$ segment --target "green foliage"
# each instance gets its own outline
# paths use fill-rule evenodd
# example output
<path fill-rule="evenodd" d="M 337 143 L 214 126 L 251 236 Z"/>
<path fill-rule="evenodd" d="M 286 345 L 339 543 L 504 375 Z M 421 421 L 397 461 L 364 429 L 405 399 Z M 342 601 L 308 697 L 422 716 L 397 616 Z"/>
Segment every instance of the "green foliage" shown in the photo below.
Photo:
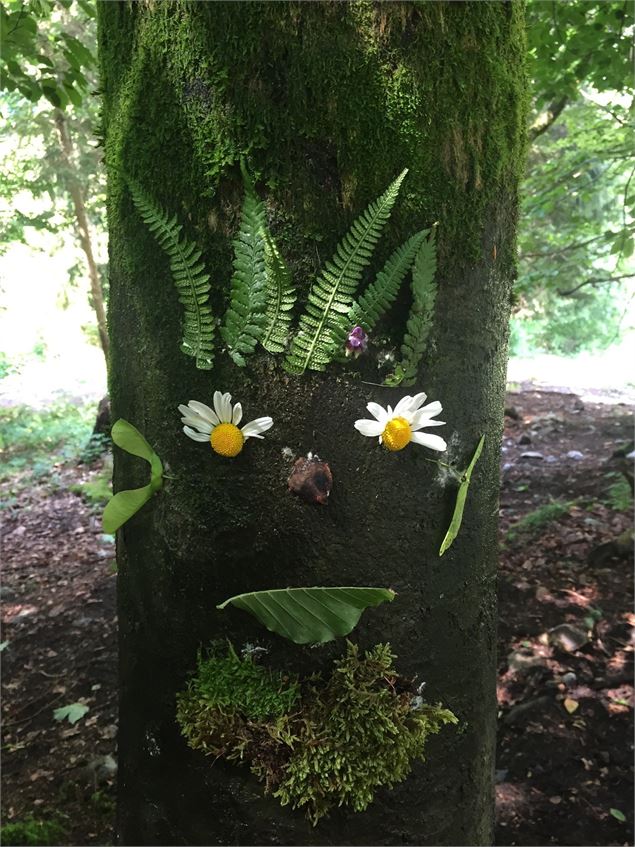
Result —
<path fill-rule="evenodd" d="M 402 361 L 395 371 L 395 378 L 389 384 L 413 385 L 417 378 L 419 365 L 425 352 L 433 322 L 437 288 L 435 279 L 436 267 L 436 246 L 435 239 L 436 229 L 421 244 L 413 267 L 412 290 L 413 300 L 401 349 Z"/>
<path fill-rule="evenodd" d="M 3 845 L 19 847 L 23 845 L 33 845 L 33 847 L 41 847 L 45 845 L 57 845 L 66 841 L 67 837 L 67 827 L 58 819 L 43 820 L 29 817 L 21 821 L 5 824 L 0 829 L 0 840 Z"/>
<path fill-rule="evenodd" d="M 102 468 L 94 475 L 87 480 L 70 486 L 71 491 L 79 495 L 87 502 L 91 505 L 97 507 L 104 507 L 112 496 L 112 488 L 111 484 L 112 466 L 110 462 L 105 462 Z"/>
<path fill-rule="evenodd" d="M 265 232 L 265 267 L 267 287 L 266 323 L 262 339 L 262 346 L 271 353 L 283 353 L 289 340 L 292 311 L 296 298 L 295 290 L 292 284 L 291 275 L 287 265 L 270 234 Z"/>
<path fill-rule="evenodd" d="M 231 357 L 236 364 L 242 367 L 246 365 L 245 356 L 252 354 L 258 342 L 263 336 L 268 320 L 268 310 L 271 288 L 275 283 L 272 278 L 270 285 L 265 268 L 265 238 L 266 218 L 264 204 L 257 196 L 251 179 L 241 162 L 245 191 L 239 232 L 233 242 L 234 251 L 233 272 L 231 286 L 230 304 L 226 314 L 222 334 Z M 284 286 L 284 279 L 279 276 L 276 283 Z M 281 272 L 279 253 L 277 273 Z M 275 326 L 270 324 L 270 330 L 274 332 Z"/>
<path fill-rule="evenodd" d="M 335 663 L 333 674 L 324 688 L 314 687 L 307 698 L 297 744 L 280 785 L 274 793 L 282 803 L 297 808 L 306 807 L 307 815 L 314 825 L 335 806 L 350 806 L 356 811 L 363 811 L 373 800 L 375 791 L 381 786 L 393 787 L 410 773 L 414 760 L 423 758 L 427 736 L 437 733 L 445 723 L 458 723 L 457 718 L 449 710 L 426 705 L 414 706 L 412 694 L 406 692 L 397 694 L 395 684 L 399 677 L 393 666 L 393 655 L 388 644 L 378 644 L 360 659 L 357 647 L 349 643 L 346 656 Z"/>
<path fill-rule="evenodd" d="M 95 407 L 93 403 L 79 408 L 76 404 L 57 403 L 44 410 L 38 410 L 26 406 L 0 407 L 0 481 L 19 477 L 24 485 L 40 477 L 49 475 L 54 465 L 77 458 L 90 436 L 95 417 Z"/>
<path fill-rule="evenodd" d="M 5 0 L 0 7 L 0 87 L 6 91 L 17 92 L 26 99 L 35 103 L 45 97 L 56 108 L 64 108 L 69 104 L 80 105 L 89 88 L 89 73 L 96 65 L 94 44 L 90 50 L 84 39 L 76 37 L 72 31 L 73 0 Z M 94 4 L 85 0 L 78 0 L 82 15 L 93 18 L 95 14 Z M 62 18 L 62 25 L 55 25 L 55 18 Z"/>
<path fill-rule="evenodd" d="M 104 533 L 113 534 L 143 506 L 163 485 L 163 466 L 159 457 L 138 430 L 132 424 L 120 418 L 112 427 L 112 440 L 119 447 L 129 453 L 144 459 L 150 464 L 151 479 L 147 485 L 139 488 L 120 491 L 112 497 L 106 506 L 103 513 L 102 524 Z"/>
<path fill-rule="evenodd" d="M 89 707 L 87 705 L 80 703 L 74 703 L 55 709 L 53 713 L 55 720 L 60 721 L 67 720 L 71 724 L 75 724 L 89 711 Z"/>
<path fill-rule="evenodd" d="M 427 738 L 447 723 L 458 723 L 456 718 L 449 710 L 427 705 L 398 679 L 389 645 L 381 643 L 360 657 L 357 647 L 348 642 L 346 655 L 334 662 L 332 673 L 325 682 L 315 676 L 301 684 L 277 672 L 256 666 L 251 659 L 240 659 L 230 647 L 226 658 L 216 646 L 206 660 L 199 655 L 197 674 L 177 697 L 177 720 L 189 745 L 215 757 L 248 762 L 252 772 L 282 804 L 304 809 L 314 825 L 334 807 L 346 805 L 359 812 L 367 807 L 379 786 L 391 787 L 409 774 L 414 759 L 422 759 Z"/>
<path fill-rule="evenodd" d="M 290 372 L 302 374 L 307 368 L 322 371 L 339 353 L 337 341 L 341 334 L 351 328 L 347 317 L 353 306 L 353 299 L 365 268 L 369 265 L 374 250 L 392 210 L 407 170 L 404 170 L 380 197 L 371 203 L 355 222 L 339 244 L 331 261 L 327 263 L 310 291 L 306 309 L 300 320 L 299 329 L 293 340 L 286 366 Z"/>
<path fill-rule="evenodd" d="M 357 624 L 364 610 L 394 599 L 396 593 L 389 589 L 362 587 L 314 587 L 310 588 L 291 588 L 247 593 L 232 597 L 216 607 L 223 610 L 230 604 L 253 615 L 268 629 L 298 644 L 323 643 L 348 634 Z"/>
<path fill-rule="evenodd" d="M 459 533 L 462 522 L 466 499 L 474 468 L 481 454 L 486 436 L 482 435 L 470 462 L 464 473 L 461 476 L 456 498 L 455 506 L 450 525 L 442 542 L 439 552 L 439 556 L 442 556 L 450 547 Z"/>
<path fill-rule="evenodd" d="M 429 229 L 415 234 L 393 252 L 376 278 L 353 305 L 349 313 L 348 320 L 350 327 L 361 326 L 366 332 L 370 332 L 395 300 L 400 286 L 405 276 L 410 269 L 424 238 L 429 234 Z M 345 339 L 341 339 L 342 345 Z"/>
<path fill-rule="evenodd" d="M 620 477 L 610 485 L 607 490 L 607 502 L 610 507 L 617 511 L 625 511 L 633 508 L 633 494 L 629 483 L 622 475 L 616 475 Z"/>
<path fill-rule="evenodd" d="M 558 520 L 569 513 L 570 509 L 574 505 L 574 501 L 565 502 L 556 500 L 541 506 L 526 515 L 522 518 L 509 529 L 507 533 L 507 541 L 513 541 L 517 538 L 519 534 L 528 535 L 534 535 L 550 524 Z"/>
<path fill-rule="evenodd" d="M 561 355 L 606 346 L 616 339 L 629 300 L 625 281 L 635 277 L 632 255 L 635 244 L 635 210 L 632 94 L 634 89 L 632 71 L 633 0 L 593 0 L 583 3 L 548 3 L 532 0 L 527 5 L 530 72 L 534 81 L 535 114 L 530 131 L 531 144 L 526 177 L 521 189 L 522 205 L 519 234 L 520 257 L 516 316 L 512 326 L 512 352 L 522 354 L 538 348 Z"/>
<path fill-rule="evenodd" d="M 625 90 L 633 87 L 632 64 L 632 26 L 635 15 L 635 5 L 632 0 L 588 0 L 584 3 L 572 2 L 546 3 L 541 0 L 528 0 L 527 9 L 530 72 L 534 81 L 536 101 L 539 107 L 563 96 L 575 99 L 581 86 L 591 86 L 597 91 Z"/>
<path fill-rule="evenodd" d="M 171 216 L 157 205 L 133 181 L 128 180 L 129 189 L 134 203 L 140 215 L 168 256 L 173 281 L 184 309 L 182 325 L 182 338 L 181 351 L 195 359 L 197 368 L 207 370 L 213 367 L 213 347 L 214 319 L 208 301 L 210 286 L 209 277 L 201 260 L 201 251 L 181 233 L 183 228 L 178 222 L 176 215 Z"/>

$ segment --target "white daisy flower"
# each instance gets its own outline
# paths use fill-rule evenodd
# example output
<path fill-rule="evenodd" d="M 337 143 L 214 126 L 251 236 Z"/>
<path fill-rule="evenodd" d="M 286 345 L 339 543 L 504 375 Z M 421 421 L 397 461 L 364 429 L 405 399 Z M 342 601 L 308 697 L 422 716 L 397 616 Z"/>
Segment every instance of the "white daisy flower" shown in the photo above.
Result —
<path fill-rule="evenodd" d="M 214 410 L 199 401 L 189 401 L 188 405 L 179 405 L 178 409 L 182 413 L 183 432 L 194 441 L 203 442 L 209 441 L 213 450 L 223 456 L 234 457 L 240 453 L 247 438 L 264 438 L 261 434 L 271 428 L 273 421 L 271 417 L 260 417 L 246 424 L 240 430 L 238 426 L 242 418 L 242 407 L 239 402 L 232 406 L 230 394 L 216 391 L 213 398 Z"/>
<path fill-rule="evenodd" d="M 367 408 L 374 419 L 358 419 L 353 426 L 364 436 L 379 438 L 379 442 L 391 451 L 399 451 L 411 442 L 442 452 L 448 448 L 445 440 L 439 436 L 418 431 L 424 428 L 445 425 L 445 422 L 432 419 L 442 411 L 442 404 L 437 400 L 425 406 L 426 394 L 422 392 L 414 396 L 407 395 L 400 400 L 394 410 L 389 406 L 385 409 L 377 403 L 369 402 Z"/>

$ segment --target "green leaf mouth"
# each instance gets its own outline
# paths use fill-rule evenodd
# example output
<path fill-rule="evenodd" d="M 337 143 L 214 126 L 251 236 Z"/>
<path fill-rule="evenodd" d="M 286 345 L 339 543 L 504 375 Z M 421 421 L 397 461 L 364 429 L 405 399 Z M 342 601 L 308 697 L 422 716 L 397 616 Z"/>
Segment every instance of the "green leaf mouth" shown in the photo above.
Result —
<path fill-rule="evenodd" d="M 312 587 L 308 588 L 291 588 L 254 592 L 237 595 L 226 600 L 216 607 L 222 611 L 230 604 L 255 616 L 266 628 L 298 644 L 324 643 L 349 634 L 357 624 L 364 610 L 393 600 L 396 595 L 391 589 L 372 587 Z"/>

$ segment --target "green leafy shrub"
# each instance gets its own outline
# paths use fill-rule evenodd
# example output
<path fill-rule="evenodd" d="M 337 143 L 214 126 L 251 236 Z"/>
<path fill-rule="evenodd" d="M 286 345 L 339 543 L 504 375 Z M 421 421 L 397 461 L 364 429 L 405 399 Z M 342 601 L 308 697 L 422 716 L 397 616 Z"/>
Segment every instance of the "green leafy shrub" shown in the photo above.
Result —
<path fill-rule="evenodd" d="M 633 504 L 633 495 L 629 483 L 625 478 L 621 476 L 609 486 L 607 490 L 607 502 L 610 507 L 617 511 L 625 511 L 632 508 Z"/>
<path fill-rule="evenodd" d="M 0 840 L 3 845 L 49 845 L 57 845 L 66 840 L 67 831 L 65 826 L 58 819 L 44 820 L 39 820 L 29 817 L 24 820 L 3 825 L 0 829 Z"/>
<path fill-rule="evenodd" d="M 216 757 L 248 762 L 253 773 L 282 804 L 304 809 L 314 825 L 334 807 L 345 805 L 362 812 L 372 801 L 379 786 L 393 786 L 409 774 L 414 760 L 423 758 L 427 738 L 447 723 L 458 723 L 450 710 L 428 705 L 402 682 L 393 665 L 394 656 L 388 644 L 380 644 L 360 657 L 358 647 L 348 642 L 346 655 L 335 661 L 329 678 L 312 677 L 302 682 L 256 665 L 251 658 L 241 659 L 230 646 L 227 655 L 221 654 L 217 645 L 206 659 L 199 655 L 197 671 L 185 691 L 177 695 L 177 719 L 190 746 Z"/>
<path fill-rule="evenodd" d="M 111 475 L 112 477 L 112 465 L 110 461 L 105 463 L 103 467 L 96 474 L 86 481 L 71 485 L 70 490 L 79 495 L 89 504 L 97 507 L 105 505 L 112 496 Z"/>
<path fill-rule="evenodd" d="M 512 541 L 516 539 L 519 534 L 530 535 L 535 534 L 551 523 L 568 514 L 574 502 L 553 501 L 539 507 L 522 518 L 509 529 L 507 533 L 507 540 Z"/>
<path fill-rule="evenodd" d="M 39 410 L 24 406 L 0 407 L 0 480 L 6 479 L 17 473 L 24 473 L 32 479 L 49 473 L 54 464 L 78 457 L 90 437 L 95 415 L 95 408 L 92 403 L 80 408 L 73 404 L 57 403 L 44 410 Z"/>

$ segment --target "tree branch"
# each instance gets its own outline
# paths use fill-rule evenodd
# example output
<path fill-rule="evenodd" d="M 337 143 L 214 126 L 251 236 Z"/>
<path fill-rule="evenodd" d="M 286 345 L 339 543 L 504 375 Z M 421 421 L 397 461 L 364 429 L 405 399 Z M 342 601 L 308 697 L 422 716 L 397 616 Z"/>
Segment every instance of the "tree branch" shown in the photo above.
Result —
<path fill-rule="evenodd" d="M 529 127 L 528 134 L 529 140 L 532 141 L 539 136 L 548 130 L 557 119 L 569 102 L 569 97 L 565 95 L 558 100 L 552 102 L 548 108 L 537 117 L 533 124 Z"/>
<path fill-rule="evenodd" d="M 520 253 L 520 259 L 538 258 L 549 257 L 585 247 L 587 245 L 600 240 L 607 240 L 614 237 L 618 234 L 613 232 L 608 232 L 601 235 L 590 238 L 584 241 L 573 243 L 551 251 Z"/>
<path fill-rule="evenodd" d="M 563 297 L 572 295 L 580 289 L 588 285 L 596 285 L 598 284 L 612 282 L 627 278 L 633 279 L 634 277 L 633 273 L 628 273 L 626 274 L 603 278 L 593 278 L 584 281 L 571 289 L 565 290 L 558 289 L 557 293 Z"/>

